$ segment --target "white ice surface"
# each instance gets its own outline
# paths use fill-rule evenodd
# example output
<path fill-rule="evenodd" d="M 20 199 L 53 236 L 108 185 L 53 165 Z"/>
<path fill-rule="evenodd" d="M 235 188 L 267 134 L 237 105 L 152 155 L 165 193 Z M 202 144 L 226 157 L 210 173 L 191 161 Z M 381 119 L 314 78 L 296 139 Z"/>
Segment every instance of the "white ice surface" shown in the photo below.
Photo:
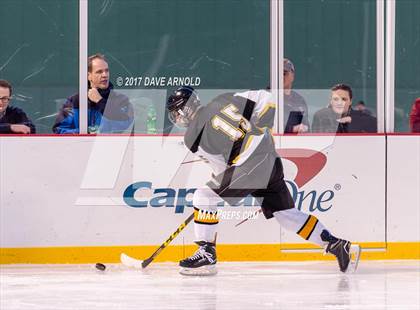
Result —
<path fill-rule="evenodd" d="M 17 309 L 21 310 L 74 309 L 207 309 L 318 309 L 415 310 L 420 309 L 420 261 L 361 261 L 357 274 L 341 274 L 335 262 L 326 262 L 218 263 L 218 275 L 210 277 L 187 277 L 179 275 L 176 264 L 162 264 L 152 263 L 145 271 L 131 270 L 121 265 L 108 265 L 105 272 L 96 271 L 93 265 L 0 265 L 0 310 Z"/>

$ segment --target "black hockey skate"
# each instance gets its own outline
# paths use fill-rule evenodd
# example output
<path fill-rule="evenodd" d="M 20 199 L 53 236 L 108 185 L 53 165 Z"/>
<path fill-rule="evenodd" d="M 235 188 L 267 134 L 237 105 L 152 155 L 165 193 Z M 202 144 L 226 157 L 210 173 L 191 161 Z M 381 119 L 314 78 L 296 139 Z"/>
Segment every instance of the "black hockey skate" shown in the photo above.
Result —
<path fill-rule="evenodd" d="M 358 263 L 360 256 L 361 249 L 359 245 L 352 245 L 350 241 L 339 239 L 330 234 L 328 231 L 324 230 L 321 234 L 321 239 L 328 242 L 328 245 L 326 246 L 325 253 L 330 253 L 336 256 L 341 272 L 348 272 L 350 263 L 352 263 L 352 271 L 355 271 L 357 269 Z M 352 254 L 354 254 L 354 258 L 352 261 Z"/>
<path fill-rule="evenodd" d="M 179 262 L 181 268 L 180 273 L 184 275 L 213 275 L 217 273 L 215 266 L 217 261 L 215 246 L 215 244 L 213 243 L 202 241 L 198 241 L 199 249 L 191 256 Z"/>

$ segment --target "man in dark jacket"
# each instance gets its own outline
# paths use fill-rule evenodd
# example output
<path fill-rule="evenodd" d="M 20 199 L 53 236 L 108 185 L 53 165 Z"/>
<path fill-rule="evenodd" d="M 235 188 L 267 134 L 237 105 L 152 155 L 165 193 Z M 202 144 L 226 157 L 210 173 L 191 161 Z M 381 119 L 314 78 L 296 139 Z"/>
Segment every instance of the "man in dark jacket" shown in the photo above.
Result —
<path fill-rule="evenodd" d="M 109 81 L 109 71 L 108 64 L 102 54 L 96 54 L 88 58 L 88 81 L 89 85 L 88 96 L 88 133 L 118 133 L 131 131 L 134 117 L 133 108 L 127 96 L 113 91 L 113 85 Z M 70 134 L 79 133 L 79 93 L 68 98 L 66 102 L 60 110 L 53 128 L 54 133 L 63 134 Z"/>
<path fill-rule="evenodd" d="M 36 131 L 35 127 L 24 111 L 16 107 L 10 106 L 9 104 L 12 94 L 12 86 L 8 81 L 4 80 L 0 80 L 0 134 L 26 134 L 35 133 Z"/>
<path fill-rule="evenodd" d="M 327 133 L 377 133 L 377 122 L 375 117 L 361 111 L 356 111 L 351 109 L 352 99 L 352 90 L 350 86 L 343 84 L 338 84 L 331 88 L 331 101 L 328 107 L 322 109 L 316 112 L 313 119 L 312 128 L 312 132 Z"/>

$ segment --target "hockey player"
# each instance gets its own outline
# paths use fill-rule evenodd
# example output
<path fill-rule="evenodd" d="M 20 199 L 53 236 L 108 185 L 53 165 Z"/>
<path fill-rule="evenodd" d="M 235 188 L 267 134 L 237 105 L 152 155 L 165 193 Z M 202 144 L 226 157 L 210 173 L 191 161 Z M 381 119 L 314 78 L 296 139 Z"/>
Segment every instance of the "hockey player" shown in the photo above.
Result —
<path fill-rule="evenodd" d="M 293 200 L 284 181 L 282 162 L 275 149 L 274 142 L 270 132 L 274 119 L 275 106 L 272 102 L 270 93 L 264 90 L 222 94 L 213 99 L 205 106 L 201 105 L 198 95 L 192 87 L 183 86 L 172 93 L 167 100 L 167 108 L 170 120 L 178 127 L 187 127 L 184 138 L 185 144 L 191 151 L 209 162 L 214 172 L 206 188 L 198 188 L 193 195 L 195 241 L 200 248 L 192 256 L 180 261 L 181 274 L 211 274 L 216 272 L 215 265 L 217 261 L 215 239 L 216 228 L 218 223 L 217 212 L 217 205 L 222 199 L 232 205 L 249 195 L 254 196 L 260 203 L 264 216 L 268 219 L 274 217 L 281 226 L 307 240 L 325 248 L 326 252 L 336 256 L 341 271 L 345 273 L 351 260 L 350 242 L 333 236 L 315 216 L 306 214 L 295 208 Z"/>

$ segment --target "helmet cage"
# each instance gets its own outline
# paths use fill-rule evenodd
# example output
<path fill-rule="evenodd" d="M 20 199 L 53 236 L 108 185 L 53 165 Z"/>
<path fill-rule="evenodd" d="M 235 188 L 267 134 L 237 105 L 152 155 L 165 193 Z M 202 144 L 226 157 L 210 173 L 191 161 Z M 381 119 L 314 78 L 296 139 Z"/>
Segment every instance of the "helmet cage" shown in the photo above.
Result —
<path fill-rule="evenodd" d="M 195 112 L 200 105 L 200 101 L 198 97 L 192 88 L 187 87 L 176 90 L 174 94 L 169 97 L 168 102 L 168 116 L 170 121 L 179 128 L 183 128 L 188 127 L 192 119 L 192 117 Z"/>

